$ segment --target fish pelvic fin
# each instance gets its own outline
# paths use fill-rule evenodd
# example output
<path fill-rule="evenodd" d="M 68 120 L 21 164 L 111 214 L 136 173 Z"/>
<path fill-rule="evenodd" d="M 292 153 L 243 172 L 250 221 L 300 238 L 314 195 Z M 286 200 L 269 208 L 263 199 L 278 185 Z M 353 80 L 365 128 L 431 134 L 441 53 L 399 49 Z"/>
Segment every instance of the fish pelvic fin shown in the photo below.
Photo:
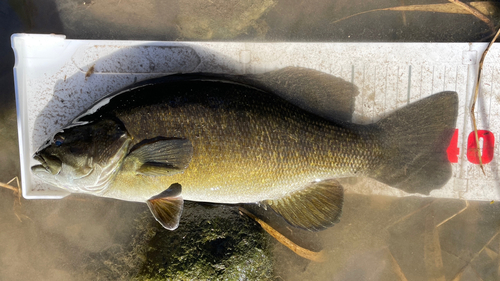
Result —
<path fill-rule="evenodd" d="M 371 125 L 377 127 L 380 132 L 380 137 L 385 156 L 379 169 L 372 171 L 371 177 L 379 181 L 407 192 L 414 193 L 428 194 L 433 190 L 442 187 L 451 177 L 451 165 L 448 160 L 446 151 L 455 129 L 458 109 L 458 96 L 456 92 L 447 91 L 436 94 L 411 104 L 393 113 L 376 123 Z"/>
<path fill-rule="evenodd" d="M 150 198 L 147 202 L 148 207 L 157 221 L 165 228 L 169 230 L 173 230 L 177 229 L 183 209 L 183 205 L 184 201 L 180 194 L 182 189 L 180 184 L 174 183 L 167 189 L 161 193 L 157 195 Z"/>
<path fill-rule="evenodd" d="M 337 180 L 330 179 L 317 182 L 313 182 L 304 189 L 293 192 L 286 196 L 275 200 L 267 200 L 263 202 L 284 218 L 290 225 L 312 231 L 319 231 L 331 226 L 338 222 L 342 212 L 344 196 L 343 188 Z"/>

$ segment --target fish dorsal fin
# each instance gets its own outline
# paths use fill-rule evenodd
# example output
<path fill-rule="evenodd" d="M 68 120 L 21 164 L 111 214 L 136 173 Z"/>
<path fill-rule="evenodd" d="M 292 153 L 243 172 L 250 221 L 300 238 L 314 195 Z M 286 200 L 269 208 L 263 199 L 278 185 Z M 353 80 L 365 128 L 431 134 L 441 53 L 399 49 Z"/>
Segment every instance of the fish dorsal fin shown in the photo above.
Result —
<path fill-rule="evenodd" d="M 335 180 L 330 179 L 312 183 L 304 189 L 290 193 L 289 195 L 279 199 L 263 201 L 279 214 L 289 223 L 294 226 L 313 231 L 319 231 L 331 226 L 339 221 L 342 212 L 343 200 L 343 187 Z"/>
<path fill-rule="evenodd" d="M 148 207 L 157 221 L 165 228 L 169 230 L 174 230 L 178 227 L 180 219 L 183 209 L 183 199 L 181 196 L 181 191 L 182 189 L 180 184 L 174 183 L 167 189 L 161 193 L 157 195 L 150 198 L 147 202 Z"/>
<path fill-rule="evenodd" d="M 161 137 L 145 140 L 135 145 L 126 160 L 126 167 L 134 169 L 136 173 L 148 176 L 159 176 L 172 175 L 184 171 L 190 163 L 193 152 L 193 148 L 191 143 L 189 140 L 181 139 L 171 139 Z"/>

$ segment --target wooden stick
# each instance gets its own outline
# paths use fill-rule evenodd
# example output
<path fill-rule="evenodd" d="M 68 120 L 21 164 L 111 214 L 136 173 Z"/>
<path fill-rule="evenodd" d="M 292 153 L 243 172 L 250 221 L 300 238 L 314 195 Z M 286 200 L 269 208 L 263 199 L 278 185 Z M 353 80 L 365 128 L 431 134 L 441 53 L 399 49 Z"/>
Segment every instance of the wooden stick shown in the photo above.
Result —
<path fill-rule="evenodd" d="M 18 192 L 18 188 L 16 188 L 10 185 L 0 182 L 0 187 L 3 187 L 11 190 L 15 192 Z"/>
<path fill-rule="evenodd" d="M 476 253 L 472 256 L 472 257 L 460 270 L 451 280 L 455 281 L 456 280 L 461 280 L 461 276 L 462 276 L 465 270 L 485 249 L 499 234 L 500 232 L 500 230 L 499 230 L 491 237 L 489 241 L 487 241 L 485 245 Z"/>
<path fill-rule="evenodd" d="M 402 15 L 403 25 L 406 26 L 407 26 L 406 12 L 404 11 L 402 11 Z M 405 4 L 404 0 L 401 0 L 401 6 L 405 6 Z"/>
<path fill-rule="evenodd" d="M 386 249 L 392 262 L 392 267 L 395 274 L 399 277 L 400 281 L 408 281 L 408 280 L 404 274 L 399 264 L 388 247 Z"/>
<path fill-rule="evenodd" d="M 470 112 L 474 129 L 475 138 L 477 149 L 477 154 L 479 159 L 479 163 L 480 167 L 483 172 L 484 176 L 485 174 L 484 168 L 482 163 L 481 150 L 479 146 L 479 141 L 476 123 L 475 115 L 474 110 L 475 112 L 475 106 L 478 96 L 480 81 L 482 69 L 485 57 L 490 48 L 491 47 L 498 37 L 500 33 L 500 28 L 493 39 L 487 47 L 483 53 L 480 61 L 479 64 L 477 79 L 475 90 L 474 97 Z"/>
<path fill-rule="evenodd" d="M 272 236 L 279 242 L 287 247 L 298 255 L 302 257 L 310 260 L 316 262 L 322 262 L 326 261 L 326 259 L 323 251 L 318 252 L 314 252 L 307 249 L 301 247 L 294 243 L 269 225 L 252 214 L 244 208 L 240 207 L 239 209 L 240 213 L 244 214 L 255 220 L 256 222 L 260 224 L 262 228 Z"/>
<path fill-rule="evenodd" d="M 493 24 L 488 17 L 487 17 L 479 11 L 473 7 L 469 5 L 458 0 L 448 0 L 448 1 L 457 5 L 466 10 L 473 15 L 488 25 L 488 26 L 493 32 L 495 29 L 495 28 Z"/>
<path fill-rule="evenodd" d="M 405 5 L 393 7 L 376 9 L 361 12 L 353 14 L 331 22 L 333 24 L 343 21 L 352 17 L 358 16 L 364 14 L 379 11 L 406 11 L 435 12 L 453 14 L 471 14 L 487 24 L 491 31 L 495 31 L 494 25 L 489 18 L 480 12 L 479 10 L 472 6 L 464 3 L 457 0 L 447 0 L 451 3 L 443 4 L 412 5 L 405 6 Z M 450 9 L 447 5 L 456 5 L 458 9 Z M 478 4 L 487 2 L 472 2 Z"/>
<path fill-rule="evenodd" d="M 448 221 L 452 219 L 456 216 L 465 211 L 469 206 L 469 203 L 466 199 L 465 202 L 466 203 L 465 207 L 453 215 L 442 221 L 442 222 L 435 226 L 437 228 L 439 227 Z"/>

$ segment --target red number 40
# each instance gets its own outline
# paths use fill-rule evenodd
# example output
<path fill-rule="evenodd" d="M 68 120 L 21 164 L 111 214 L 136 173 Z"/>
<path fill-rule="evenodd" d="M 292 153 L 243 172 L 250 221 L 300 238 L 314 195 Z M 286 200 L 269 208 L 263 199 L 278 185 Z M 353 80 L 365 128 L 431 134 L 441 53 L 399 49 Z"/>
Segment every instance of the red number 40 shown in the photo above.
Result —
<path fill-rule="evenodd" d="M 481 159 L 483 164 L 486 164 L 492 161 L 494 153 L 495 138 L 493 133 L 489 131 L 485 130 L 478 130 L 478 138 L 483 141 L 481 153 Z M 474 132 L 471 132 L 468 137 L 467 144 L 467 157 L 468 161 L 475 164 L 479 164 L 479 159 L 477 151 L 478 145 L 476 142 Z M 447 151 L 448 158 L 450 162 L 454 163 L 458 163 L 458 157 L 460 150 L 458 147 L 458 130 L 456 128 Z"/>

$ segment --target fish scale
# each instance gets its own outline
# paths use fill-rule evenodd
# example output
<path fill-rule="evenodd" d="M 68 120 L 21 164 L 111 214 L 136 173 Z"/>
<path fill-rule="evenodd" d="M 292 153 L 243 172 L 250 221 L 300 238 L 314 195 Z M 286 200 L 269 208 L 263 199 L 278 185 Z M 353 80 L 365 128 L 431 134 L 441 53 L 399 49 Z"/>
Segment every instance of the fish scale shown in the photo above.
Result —
<path fill-rule="evenodd" d="M 182 174 L 155 179 L 154 184 L 138 183 L 135 175 L 119 175 L 120 181 L 124 180 L 133 186 L 142 184 L 140 198 L 131 195 L 128 199 L 136 201 L 160 192 L 175 182 L 183 183 L 183 197 L 188 200 L 228 203 L 252 202 L 281 197 L 285 194 L 304 187 L 309 183 L 322 179 L 363 174 L 366 169 L 377 164 L 379 150 L 373 128 L 365 126 L 336 124 L 302 110 L 279 98 L 241 85 L 212 82 L 212 91 L 208 93 L 202 91 L 207 86 L 180 85 L 179 88 L 185 87 L 185 91 L 175 93 L 185 98 L 194 100 L 182 106 L 165 104 L 144 105 L 132 111 L 123 109 L 113 112 L 124 124 L 136 144 L 141 140 L 155 135 L 187 139 L 193 143 L 193 157 L 189 166 Z M 211 100 L 221 100 L 224 106 L 210 106 Z M 150 191 L 145 196 L 142 191 L 147 185 Z M 237 196 L 233 193 L 237 188 L 242 194 Z M 203 99 L 192 94 L 193 92 L 205 97 Z M 165 99 L 173 99 L 166 94 Z M 230 93 L 239 93 L 236 97 Z M 240 98 L 246 95 L 252 98 Z M 142 112 L 150 113 L 145 116 Z"/>

